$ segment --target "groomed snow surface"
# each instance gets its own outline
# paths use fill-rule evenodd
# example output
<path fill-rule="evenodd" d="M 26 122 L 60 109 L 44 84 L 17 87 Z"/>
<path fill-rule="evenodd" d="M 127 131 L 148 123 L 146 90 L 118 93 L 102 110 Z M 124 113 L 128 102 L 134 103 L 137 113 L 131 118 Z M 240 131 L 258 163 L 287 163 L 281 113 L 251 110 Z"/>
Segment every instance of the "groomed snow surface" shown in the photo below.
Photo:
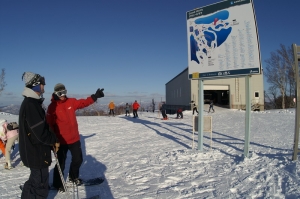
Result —
<path fill-rule="evenodd" d="M 235 198 L 300 198 L 299 179 L 299 161 L 292 161 L 295 124 L 295 109 L 281 110 L 275 110 L 251 113 L 250 146 L 251 158 L 244 158 L 245 130 L 245 111 L 225 109 L 215 106 L 216 113 L 207 113 L 208 105 L 205 105 L 204 115 L 212 115 L 212 149 L 210 149 L 210 133 L 204 133 L 203 146 L 203 151 L 197 150 L 197 132 L 195 132 L 195 149 L 192 149 L 192 111 L 184 111 L 184 119 L 175 119 L 176 115 L 168 115 L 170 119 L 165 121 L 161 119 L 161 114 L 140 111 L 137 119 L 123 115 L 114 117 L 100 116 L 81 116 L 77 118 L 81 135 L 81 141 L 84 159 L 80 172 L 80 177 L 86 179 L 101 176 L 105 177 L 106 181 L 102 185 L 79 188 L 79 198 L 84 198 L 100 194 L 102 199 L 148 199 Z M 27 180 L 30 172 L 28 168 L 20 165 L 20 158 L 18 150 L 18 143 L 12 154 L 13 164 L 15 168 L 11 170 L 6 170 L 1 165 L 0 170 L 0 198 L 18 198 L 22 194 L 18 186 Z M 68 194 L 62 194 L 50 190 L 48 198 L 53 199 L 67 198 Z M 0 113 L 0 118 L 10 121 L 18 121 L 18 116 L 4 113 Z M 64 176 L 67 177 L 71 157 L 69 152 Z M 53 162 L 50 168 L 50 183 L 52 183 L 52 177 L 55 160 L 53 156 Z M 6 159 L 1 154 L 0 159 L 3 166 Z"/>

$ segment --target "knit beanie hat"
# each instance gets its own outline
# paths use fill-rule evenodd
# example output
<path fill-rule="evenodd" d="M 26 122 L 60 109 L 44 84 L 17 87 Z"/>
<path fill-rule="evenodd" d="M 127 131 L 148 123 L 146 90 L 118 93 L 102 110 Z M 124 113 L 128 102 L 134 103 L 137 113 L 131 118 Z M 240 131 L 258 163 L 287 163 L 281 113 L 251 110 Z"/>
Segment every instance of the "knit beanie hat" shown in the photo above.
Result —
<path fill-rule="evenodd" d="M 29 88 L 32 88 L 40 84 L 46 85 L 45 82 L 45 78 L 41 76 L 38 74 L 37 74 L 30 72 L 24 72 L 22 76 L 22 80 L 25 82 L 25 86 Z"/>
<path fill-rule="evenodd" d="M 59 91 L 66 90 L 64 85 L 61 83 L 59 83 L 55 85 L 54 90 L 55 91 Z"/>

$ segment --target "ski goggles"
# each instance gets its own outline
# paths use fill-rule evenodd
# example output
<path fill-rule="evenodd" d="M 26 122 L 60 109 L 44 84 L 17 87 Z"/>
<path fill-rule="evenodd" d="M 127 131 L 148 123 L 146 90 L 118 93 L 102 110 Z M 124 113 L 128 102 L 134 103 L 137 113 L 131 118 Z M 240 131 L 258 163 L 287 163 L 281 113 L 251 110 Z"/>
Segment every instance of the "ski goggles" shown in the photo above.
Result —
<path fill-rule="evenodd" d="M 57 91 L 53 93 L 55 94 L 59 97 L 61 97 L 66 96 L 67 92 L 67 90 L 60 90 L 62 91 Z"/>
<path fill-rule="evenodd" d="M 42 84 L 42 85 L 46 85 L 45 82 L 45 78 L 39 75 L 35 75 L 37 76 L 33 79 L 32 87 Z"/>

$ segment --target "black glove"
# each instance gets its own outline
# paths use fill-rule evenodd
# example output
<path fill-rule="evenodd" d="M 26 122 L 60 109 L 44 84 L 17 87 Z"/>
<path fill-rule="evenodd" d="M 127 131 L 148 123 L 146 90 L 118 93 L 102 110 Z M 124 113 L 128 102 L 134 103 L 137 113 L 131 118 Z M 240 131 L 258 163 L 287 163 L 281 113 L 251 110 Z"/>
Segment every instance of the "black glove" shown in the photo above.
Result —
<path fill-rule="evenodd" d="M 96 93 L 90 96 L 93 98 L 94 102 L 95 100 L 96 102 L 97 98 L 101 98 L 104 97 L 103 89 L 104 91 L 103 87 L 102 89 L 97 89 Z"/>

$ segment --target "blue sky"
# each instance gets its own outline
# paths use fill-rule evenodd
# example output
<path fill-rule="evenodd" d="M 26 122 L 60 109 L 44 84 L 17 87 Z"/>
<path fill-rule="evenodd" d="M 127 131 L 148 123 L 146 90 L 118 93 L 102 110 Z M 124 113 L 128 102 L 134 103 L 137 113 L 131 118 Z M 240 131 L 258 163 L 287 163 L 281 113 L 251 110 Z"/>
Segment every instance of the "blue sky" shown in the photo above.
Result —
<path fill-rule="evenodd" d="M 142 102 L 160 101 L 165 99 L 165 84 L 185 69 L 188 63 L 187 54 L 187 37 L 186 12 L 196 8 L 219 2 L 212 0 L 119 0 L 50 0 L 30 0 L 26 1 L 16 0 L 0 0 L 0 69 L 5 68 L 7 85 L 0 97 L 0 106 L 11 104 L 20 104 L 22 100 L 21 94 L 24 88 L 24 83 L 21 79 L 23 72 L 28 71 L 38 73 L 46 78 L 45 104 L 49 104 L 51 94 L 56 83 L 64 83 L 68 91 L 68 96 L 79 98 L 93 94 L 99 88 L 105 88 L 105 98 L 101 99 L 101 103 L 107 103 L 113 99 L 116 103 L 125 102 L 132 103 L 135 99 Z M 271 0 L 254 0 L 263 67 L 271 52 L 279 49 L 280 43 L 290 47 L 293 43 L 300 45 L 300 29 L 298 16 L 300 5 L 300 0 L 277 1 Z"/>

